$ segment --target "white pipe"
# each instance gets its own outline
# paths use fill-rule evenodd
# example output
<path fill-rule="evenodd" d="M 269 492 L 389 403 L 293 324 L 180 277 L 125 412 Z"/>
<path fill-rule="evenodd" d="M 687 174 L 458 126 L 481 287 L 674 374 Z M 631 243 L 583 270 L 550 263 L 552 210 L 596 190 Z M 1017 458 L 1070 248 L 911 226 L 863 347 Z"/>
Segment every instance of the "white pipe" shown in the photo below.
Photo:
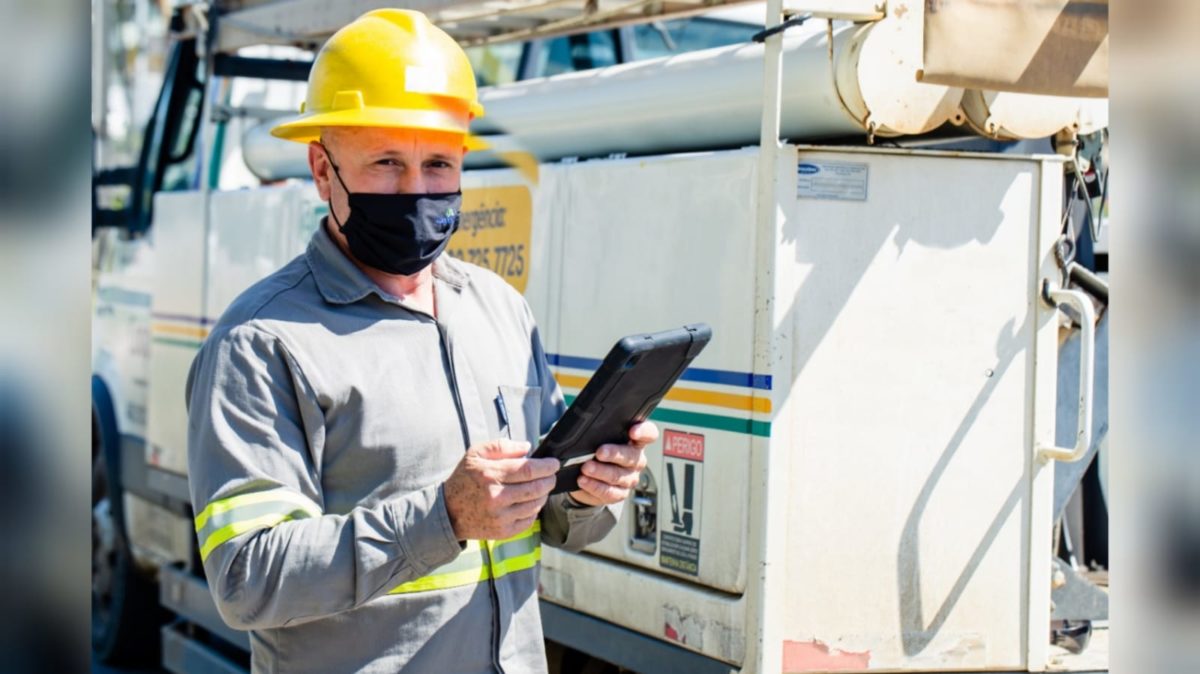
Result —
<path fill-rule="evenodd" d="M 741 44 L 493 87 L 480 92 L 487 114 L 472 125 L 476 134 L 503 136 L 540 159 L 625 153 L 652 153 L 757 144 L 761 119 L 763 82 L 761 44 Z M 917 63 L 896 56 L 914 43 L 908 22 L 883 22 L 867 25 L 843 25 L 834 29 L 834 60 L 832 64 L 825 21 L 812 20 L 783 34 L 782 137 L 808 140 L 868 133 L 871 120 L 879 135 L 924 133 L 943 124 L 957 112 L 959 90 L 916 82 Z M 496 161 L 486 153 L 469 158 L 469 165 Z"/>
<path fill-rule="evenodd" d="M 644 153 L 722 146 L 753 145 L 758 142 L 763 101 L 763 44 L 743 44 L 681 54 L 675 56 L 520 82 L 484 90 L 480 98 L 488 113 L 472 125 L 475 132 L 485 137 L 494 134 L 510 136 L 527 151 L 542 159 L 576 155 L 593 156 L 617 152 Z M 861 126 L 839 105 L 827 60 L 823 28 L 807 25 L 792 29 L 784 38 L 788 79 L 782 92 L 783 108 L 790 117 L 801 120 L 808 137 L 834 136 L 862 132 Z M 795 136 L 801 129 L 784 121 L 782 133 Z"/>
<path fill-rule="evenodd" d="M 1108 126 L 1108 100 L 1100 98 L 1074 98 L 1010 92 L 967 90 L 962 97 L 962 108 L 967 126 L 982 136 L 1003 140 L 1050 137 L 1063 129 L 1073 129 L 1077 134 L 1086 135 Z"/>

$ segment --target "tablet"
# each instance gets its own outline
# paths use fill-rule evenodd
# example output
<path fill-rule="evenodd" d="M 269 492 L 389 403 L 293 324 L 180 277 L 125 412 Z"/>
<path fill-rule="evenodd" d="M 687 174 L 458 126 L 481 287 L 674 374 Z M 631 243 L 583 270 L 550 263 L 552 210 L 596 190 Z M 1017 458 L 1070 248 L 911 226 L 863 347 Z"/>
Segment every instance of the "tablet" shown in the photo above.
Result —
<path fill-rule="evenodd" d="M 571 405 L 531 454 L 535 458 L 558 458 L 562 463 L 553 493 L 576 490 L 582 464 L 593 457 L 596 449 L 603 444 L 627 444 L 629 427 L 646 419 L 711 338 L 711 329 L 707 324 L 699 323 L 661 332 L 626 336 L 617 342 Z"/>

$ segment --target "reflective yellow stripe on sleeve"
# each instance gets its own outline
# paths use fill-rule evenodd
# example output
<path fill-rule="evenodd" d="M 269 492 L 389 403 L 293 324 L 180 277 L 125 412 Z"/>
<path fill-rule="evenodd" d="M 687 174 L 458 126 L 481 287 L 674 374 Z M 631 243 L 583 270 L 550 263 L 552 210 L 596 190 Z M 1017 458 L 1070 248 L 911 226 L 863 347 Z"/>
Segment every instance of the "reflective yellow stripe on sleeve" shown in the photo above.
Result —
<path fill-rule="evenodd" d="M 540 522 L 536 521 L 530 528 L 513 537 L 498 541 L 470 541 L 458 557 L 425 576 L 403 584 L 391 590 L 388 594 L 400 594 L 445 589 L 480 583 L 491 577 L 496 578 L 536 566 L 541 557 L 540 534 Z M 490 552 L 491 563 L 489 575 L 488 557 Z"/>
<path fill-rule="evenodd" d="M 487 579 L 487 569 L 479 542 L 472 539 L 454 560 L 436 569 L 435 572 L 393 588 L 388 594 L 401 594 L 449 588 L 477 583 Z"/>
<path fill-rule="evenodd" d="M 540 522 L 536 522 L 530 529 L 517 536 L 499 541 L 488 541 L 487 544 L 491 555 L 492 578 L 499 578 L 505 575 L 534 567 L 540 560 L 541 556 L 540 533 Z"/>
<path fill-rule="evenodd" d="M 242 534 L 276 526 L 285 521 L 320 516 L 322 511 L 313 501 L 293 490 L 285 488 L 277 488 L 261 491 L 241 494 L 211 502 L 195 519 L 195 524 L 202 562 L 216 548 Z"/>

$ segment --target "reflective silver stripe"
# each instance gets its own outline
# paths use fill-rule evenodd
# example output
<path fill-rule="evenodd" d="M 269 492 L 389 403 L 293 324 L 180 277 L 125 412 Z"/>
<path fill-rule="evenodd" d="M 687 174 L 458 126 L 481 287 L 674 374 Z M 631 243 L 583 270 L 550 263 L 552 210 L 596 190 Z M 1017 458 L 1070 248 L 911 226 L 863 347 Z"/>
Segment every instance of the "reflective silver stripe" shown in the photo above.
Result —
<path fill-rule="evenodd" d="M 436 569 L 430 574 L 403 584 L 390 590 L 388 594 L 400 594 L 444 589 L 477 584 L 487 578 L 487 568 L 483 550 L 478 541 L 469 541 L 466 548 L 452 561 Z"/>
<path fill-rule="evenodd" d="M 499 544 L 492 548 L 492 563 L 495 565 L 514 558 L 534 552 L 540 545 L 540 531 L 533 531 L 528 536 Z"/>
<path fill-rule="evenodd" d="M 301 519 L 314 515 L 306 508 L 302 507 L 293 501 L 269 501 L 236 507 L 209 517 L 202 528 L 196 532 L 201 545 L 216 531 L 234 523 L 254 519 L 263 515 L 272 514 L 284 515 L 291 519 Z"/>
<path fill-rule="evenodd" d="M 477 541 L 471 541 L 455 559 L 431 571 L 429 575 L 438 575 L 471 570 L 480 570 L 485 564 L 485 558 Z"/>
<path fill-rule="evenodd" d="M 490 578 L 499 578 L 507 574 L 535 567 L 540 559 L 540 523 L 535 523 L 529 530 L 501 542 L 471 540 L 457 558 L 422 577 L 405 583 L 390 590 L 390 595 L 446 589 L 479 583 Z M 491 562 L 489 566 L 486 548 L 491 550 Z"/>
<path fill-rule="evenodd" d="M 273 527 L 289 520 L 320 516 L 323 512 L 312 500 L 292 489 L 283 486 L 270 489 L 242 493 L 212 501 L 195 517 L 195 526 L 199 543 L 201 559 L 206 561 L 209 554 L 224 543 L 244 534 L 261 529 Z"/>

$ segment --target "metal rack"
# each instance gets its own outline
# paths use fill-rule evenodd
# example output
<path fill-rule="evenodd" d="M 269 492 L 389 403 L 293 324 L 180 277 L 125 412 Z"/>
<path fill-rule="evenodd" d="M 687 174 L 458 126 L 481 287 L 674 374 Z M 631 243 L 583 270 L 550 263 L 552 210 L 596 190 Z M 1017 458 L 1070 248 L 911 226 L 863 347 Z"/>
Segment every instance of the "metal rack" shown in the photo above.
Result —
<path fill-rule="evenodd" d="M 723 7 L 745 3 L 750 0 L 483 0 L 415 0 L 404 4 L 406 8 L 421 11 L 465 46 L 554 36 L 699 14 Z M 334 3 L 323 0 L 227 0 L 215 2 L 208 10 L 211 20 L 221 24 L 213 45 L 215 52 L 231 52 L 250 45 L 281 44 L 315 48 L 339 28 L 363 13 L 377 8 L 397 6 L 395 0 L 344 0 Z"/>

